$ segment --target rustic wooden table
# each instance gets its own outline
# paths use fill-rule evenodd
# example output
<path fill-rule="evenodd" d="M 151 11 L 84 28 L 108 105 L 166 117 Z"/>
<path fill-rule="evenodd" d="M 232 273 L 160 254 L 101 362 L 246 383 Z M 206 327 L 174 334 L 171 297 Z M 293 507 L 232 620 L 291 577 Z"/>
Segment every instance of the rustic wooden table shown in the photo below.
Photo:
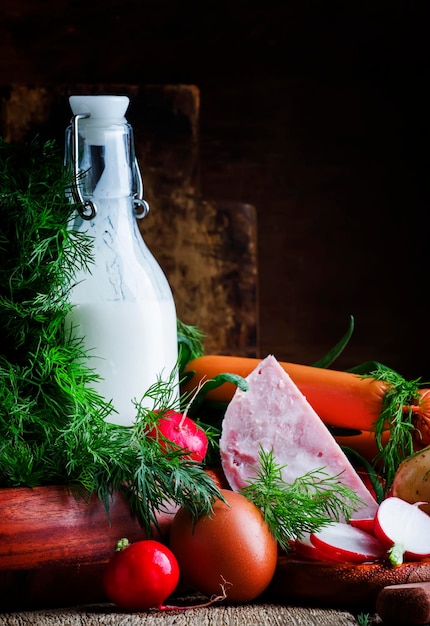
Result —
<path fill-rule="evenodd" d="M 0 626 L 80 626 L 191 626 L 195 625 L 202 626 L 289 626 L 357 626 L 357 616 L 347 611 L 331 609 L 294 607 L 277 604 L 260 604 L 256 603 L 239 606 L 222 605 L 178 611 L 161 612 L 153 611 L 142 613 L 124 613 L 110 605 L 92 605 L 74 608 L 30 611 L 0 614 Z M 376 615 L 370 615 L 369 626 L 375 626 L 383 623 Z"/>

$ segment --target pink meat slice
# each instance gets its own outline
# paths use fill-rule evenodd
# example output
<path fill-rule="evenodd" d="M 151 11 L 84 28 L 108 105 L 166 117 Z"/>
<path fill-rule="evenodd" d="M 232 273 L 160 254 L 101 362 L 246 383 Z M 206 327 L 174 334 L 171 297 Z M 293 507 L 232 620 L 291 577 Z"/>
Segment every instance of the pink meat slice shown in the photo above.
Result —
<path fill-rule="evenodd" d="M 285 468 L 281 471 L 284 481 L 289 483 L 313 470 L 320 470 L 331 476 L 339 476 L 339 480 L 354 491 L 363 503 L 359 510 L 353 513 L 352 518 L 373 518 L 378 506 L 376 501 L 362 481 L 338 444 L 299 389 L 273 356 L 268 355 L 247 378 L 249 387 L 247 391 L 237 389 L 225 413 L 220 441 L 220 451 L 223 470 L 232 489 L 237 491 L 254 479 L 258 467 L 261 446 L 267 453 L 272 450 L 277 463 Z"/>

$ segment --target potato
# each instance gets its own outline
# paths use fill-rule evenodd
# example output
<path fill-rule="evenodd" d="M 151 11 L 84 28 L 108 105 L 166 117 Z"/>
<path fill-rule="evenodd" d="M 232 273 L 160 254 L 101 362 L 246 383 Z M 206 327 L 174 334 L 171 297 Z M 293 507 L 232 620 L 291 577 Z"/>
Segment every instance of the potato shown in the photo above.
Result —
<path fill-rule="evenodd" d="M 402 462 L 397 470 L 393 481 L 390 495 L 398 497 L 410 503 L 421 502 L 427 502 L 429 504 L 419 507 L 430 515 L 430 445 L 425 448 L 416 452 Z"/>

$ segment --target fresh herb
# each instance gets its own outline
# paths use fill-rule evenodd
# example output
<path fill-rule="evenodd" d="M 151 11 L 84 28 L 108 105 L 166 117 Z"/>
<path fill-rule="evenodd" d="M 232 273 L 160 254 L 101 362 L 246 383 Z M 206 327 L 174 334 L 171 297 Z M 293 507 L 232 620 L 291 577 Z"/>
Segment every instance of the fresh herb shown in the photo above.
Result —
<path fill-rule="evenodd" d="M 61 156 L 55 143 L 10 144 L 0 140 L 0 326 L 2 333 L 0 348 L 0 487 L 32 486 L 64 483 L 88 497 L 95 492 L 108 508 L 112 491 L 123 489 L 128 493 L 131 506 L 148 533 L 167 501 L 187 508 L 196 516 L 209 513 L 218 490 L 201 465 L 186 460 L 186 451 L 173 448 L 167 457 L 151 439 L 145 437 L 146 429 L 154 422 L 154 410 L 174 408 L 173 382 L 157 381 L 136 405 L 137 422 L 131 427 L 118 426 L 107 420 L 115 409 L 92 388 L 99 378 L 83 348 L 82 341 L 66 330 L 65 319 L 71 309 L 68 298 L 77 269 L 92 267 L 93 254 L 91 237 L 71 229 L 71 221 L 76 208 L 67 197 L 70 181 L 65 173 Z M 153 409 L 147 410 L 148 399 L 153 400 Z"/>
<path fill-rule="evenodd" d="M 68 450 L 68 470 L 76 475 L 78 483 L 89 493 L 96 492 L 108 508 L 112 491 L 125 491 L 132 510 L 136 514 L 149 536 L 157 525 L 157 513 L 171 509 L 172 503 L 187 508 L 195 518 L 212 511 L 212 505 L 219 492 L 209 475 L 204 470 L 203 466 L 187 458 L 188 453 L 172 443 L 166 448 L 161 447 L 157 439 L 146 436 L 147 431 L 151 429 L 166 406 L 166 397 L 170 396 L 170 382 L 160 381 L 150 387 L 141 402 L 136 404 L 137 418 L 131 427 L 119 426 L 102 420 L 90 431 L 85 423 L 78 428 L 72 423 L 69 429 L 64 431 L 61 447 Z M 145 407 L 149 398 L 154 400 L 153 409 L 149 410 Z"/>
<path fill-rule="evenodd" d="M 370 622 L 370 615 L 367 613 L 361 613 L 357 615 L 357 624 L 360 626 L 369 626 Z"/>
<path fill-rule="evenodd" d="M 65 193 L 69 183 L 54 143 L 39 144 L 35 141 L 28 145 L 10 144 L 0 141 L 0 325 L 2 332 L 0 361 L 0 486 L 30 486 L 55 482 L 65 477 L 64 460 L 58 444 L 58 433 L 76 418 L 90 414 L 89 427 L 93 427 L 92 421 L 109 414 L 110 407 L 90 389 L 96 377 L 94 372 L 82 363 L 85 356 L 79 342 L 65 336 L 64 321 L 70 309 L 68 294 L 73 275 L 77 268 L 92 263 L 91 242 L 87 237 L 70 229 L 69 224 L 75 207 L 68 202 Z"/>
<path fill-rule="evenodd" d="M 363 467 L 366 473 L 372 489 L 374 493 L 375 498 L 378 503 L 381 503 L 386 496 L 385 488 L 381 482 L 381 477 L 380 472 L 375 469 L 371 462 L 356 450 L 347 446 L 340 446 L 355 467 Z"/>
<path fill-rule="evenodd" d="M 315 367 L 323 368 L 327 368 L 340 356 L 347 345 L 353 333 L 354 329 L 354 318 L 351 314 L 347 331 L 343 337 L 338 341 L 336 345 L 332 347 L 328 353 L 312 365 Z"/>
<path fill-rule="evenodd" d="M 357 509 L 362 502 L 355 493 L 341 482 L 341 475 L 331 476 L 324 472 L 324 468 L 313 470 L 300 477 L 296 478 L 293 483 L 286 483 L 282 477 L 282 471 L 284 467 L 276 463 L 272 450 L 267 452 L 260 448 L 260 463 L 255 480 L 241 489 L 242 493 L 258 507 L 262 510 L 264 518 L 272 533 L 282 549 L 289 552 L 291 541 L 307 532 L 315 532 L 341 518 L 349 519 L 353 511 Z"/>
<path fill-rule="evenodd" d="M 414 437 L 418 432 L 414 423 L 415 409 L 419 406 L 420 396 L 418 391 L 420 380 L 407 381 L 395 371 L 385 367 L 379 367 L 370 374 L 375 379 L 384 381 L 388 385 L 383 400 L 383 408 L 375 423 L 375 436 L 379 452 L 374 460 L 375 466 L 380 467 L 384 478 L 388 489 L 391 485 L 398 467 L 402 461 L 414 452 Z M 388 428 L 390 432 L 389 440 L 383 445 L 382 440 L 383 434 Z"/>
<path fill-rule="evenodd" d="M 182 374 L 183 370 L 190 360 L 200 357 L 204 354 L 204 345 L 203 347 L 204 333 L 196 326 L 192 325 L 188 325 L 177 318 L 178 354 L 179 352 L 178 363 L 179 374 Z"/>

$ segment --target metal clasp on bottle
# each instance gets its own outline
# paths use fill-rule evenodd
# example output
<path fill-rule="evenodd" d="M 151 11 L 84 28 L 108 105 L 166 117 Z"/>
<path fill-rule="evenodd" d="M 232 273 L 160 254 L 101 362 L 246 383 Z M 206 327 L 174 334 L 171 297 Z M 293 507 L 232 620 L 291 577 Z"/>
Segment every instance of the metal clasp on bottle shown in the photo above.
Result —
<path fill-rule="evenodd" d="M 95 218 L 97 214 L 97 206 L 92 200 L 84 200 L 79 183 L 79 178 L 84 174 L 79 168 L 79 156 L 78 152 L 79 140 L 79 131 L 78 124 L 80 119 L 90 118 L 90 114 L 76 114 L 71 118 L 72 132 L 72 155 L 73 179 L 71 191 L 74 202 L 78 205 L 78 211 L 82 219 L 87 220 L 91 220 Z M 145 218 L 149 211 L 149 204 L 144 198 L 144 187 L 136 157 L 135 156 L 133 166 L 137 187 L 136 191 L 133 195 L 135 218 L 140 219 Z"/>
<path fill-rule="evenodd" d="M 135 157 L 134 162 L 134 172 L 137 184 L 137 189 L 134 195 L 133 202 L 134 200 L 134 207 L 135 217 L 138 219 L 143 219 L 148 214 L 149 210 L 149 206 L 148 202 L 144 198 L 144 187 L 143 182 L 137 160 Z"/>

